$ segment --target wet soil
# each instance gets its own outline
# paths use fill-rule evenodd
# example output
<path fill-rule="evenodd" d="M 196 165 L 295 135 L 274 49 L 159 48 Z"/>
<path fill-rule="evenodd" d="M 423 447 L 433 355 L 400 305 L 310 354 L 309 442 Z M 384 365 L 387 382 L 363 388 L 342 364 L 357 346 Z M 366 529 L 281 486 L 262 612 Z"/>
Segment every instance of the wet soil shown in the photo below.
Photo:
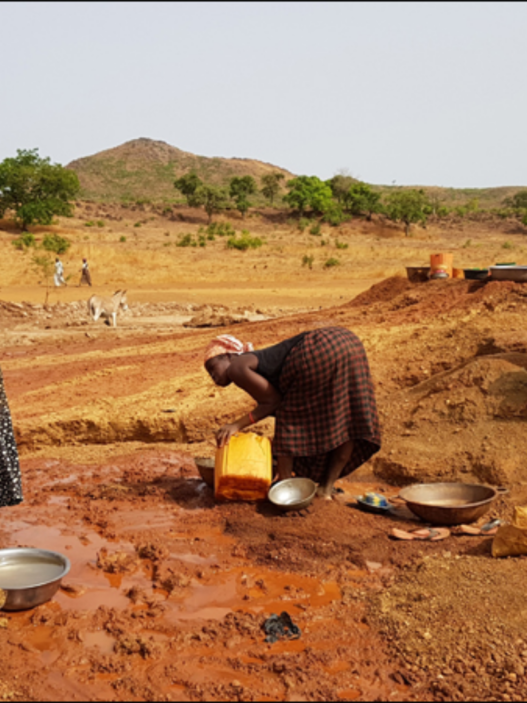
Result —
<path fill-rule="evenodd" d="M 403 506 L 381 516 L 359 510 L 355 497 L 373 489 L 392 498 L 407 483 L 448 480 L 477 482 L 506 487 L 480 522 L 497 517 L 510 521 L 514 506 L 527 503 L 525 475 L 527 392 L 527 289 L 523 284 L 456 280 L 413 284 L 401 276 L 388 276 L 342 300 L 339 292 L 332 305 L 302 303 L 280 310 L 277 293 L 252 306 L 216 299 L 181 302 L 167 296 L 134 300 L 115 330 L 86 318 L 85 301 L 75 296 L 44 306 L 30 295 L 0 300 L 0 360 L 20 454 L 25 501 L 0 513 L 0 547 L 33 546 L 60 551 L 71 560 L 71 569 L 54 599 L 30 611 L 0 613 L 0 698 L 25 700 L 525 700 L 527 655 L 524 558 L 497 560 L 490 555 L 491 537 L 452 535 L 440 542 L 393 540 L 391 528 L 413 529 L 423 525 Z M 216 333 L 230 333 L 261 348 L 301 331 L 336 323 L 354 330 L 365 343 L 375 384 L 383 434 L 382 451 L 350 478 L 337 483 L 341 490 L 332 502 L 316 501 L 302 513 L 277 514 L 268 503 L 215 503 L 211 489 L 201 480 L 193 457 L 213 457 L 216 427 L 252 408 L 252 400 L 235 388 L 216 389 L 202 369 L 203 348 Z M 262 625 L 268 616 L 286 611 L 301 630 L 300 639 L 266 643 Z M 195 316 L 213 318 L 214 327 L 184 326 Z M 272 436 L 272 420 L 256 424 L 255 431 Z"/>

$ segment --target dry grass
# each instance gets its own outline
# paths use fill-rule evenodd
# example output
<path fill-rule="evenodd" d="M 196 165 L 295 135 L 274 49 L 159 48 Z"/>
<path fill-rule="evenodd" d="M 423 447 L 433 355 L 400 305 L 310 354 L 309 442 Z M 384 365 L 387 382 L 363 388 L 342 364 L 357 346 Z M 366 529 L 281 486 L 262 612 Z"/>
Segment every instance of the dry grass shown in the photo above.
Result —
<path fill-rule="evenodd" d="M 244 228 L 265 241 L 260 248 L 243 252 L 226 248 L 226 238 L 217 237 L 202 247 L 177 247 L 176 243 L 184 233 L 197 236 L 200 227 L 207 225 L 203 211 L 183 210 L 183 215 L 192 222 L 174 221 L 148 210 L 138 213 L 116 205 L 97 206 L 81 203 L 76 209 L 75 218 L 60 220 L 56 226 L 30 228 L 39 242 L 46 232 L 55 232 L 71 241 L 70 249 L 61 257 L 71 282 L 77 282 L 83 256 L 88 258 L 96 286 L 197 286 L 205 284 L 222 286 L 251 284 L 267 288 L 292 285 L 309 289 L 311 285 L 325 286 L 338 281 L 380 279 L 397 274 L 404 275 L 406 265 L 428 265 L 431 252 L 446 251 L 453 252 L 456 267 L 486 266 L 501 261 L 527 262 L 524 234 L 503 226 L 501 231 L 495 226 L 464 222 L 461 231 L 430 226 L 426 229 L 415 227 L 410 237 L 405 237 L 401 228 L 356 220 L 335 229 L 323 224 L 320 236 L 312 236 L 307 229 L 302 233 L 292 224 L 272 222 L 257 213 L 243 221 L 233 214 L 217 219 L 231 222 L 238 233 Z M 5 220 L 0 222 L 0 281 L 2 286 L 34 285 L 42 279 L 32 262 L 35 250 L 18 251 L 10 242 L 20 234 Z M 338 259 L 339 264 L 327 270 L 323 264 L 330 258 Z M 104 220 L 104 227 L 87 227 L 86 222 Z M 312 269 L 301 264 L 305 255 L 313 258 Z M 347 246 L 339 249 L 336 241 Z M 141 227 L 134 226 L 140 220 Z"/>

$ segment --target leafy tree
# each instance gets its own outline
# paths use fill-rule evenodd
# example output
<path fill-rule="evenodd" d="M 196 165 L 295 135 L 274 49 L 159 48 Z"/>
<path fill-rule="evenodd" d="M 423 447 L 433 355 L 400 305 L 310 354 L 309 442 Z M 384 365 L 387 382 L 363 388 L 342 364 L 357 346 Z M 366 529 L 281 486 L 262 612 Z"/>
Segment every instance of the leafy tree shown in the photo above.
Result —
<path fill-rule="evenodd" d="M 504 201 L 504 205 L 514 208 L 518 210 L 527 209 L 527 190 L 520 190 L 511 197 L 506 198 Z"/>
<path fill-rule="evenodd" d="M 254 194 L 257 190 L 256 182 L 252 176 L 248 175 L 241 177 L 233 177 L 230 181 L 230 186 L 229 191 L 230 197 L 234 199 L 237 208 L 244 219 L 246 211 L 247 211 L 251 204 L 248 199 L 249 195 Z"/>
<path fill-rule="evenodd" d="M 17 150 L 17 157 L 7 158 L 0 164 L 0 217 L 4 217 L 5 211 L 14 210 L 16 223 L 24 230 L 31 224 L 36 223 L 47 225 L 51 224 L 55 215 L 72 216 L 73 208 L 70 202 L 81 189 L 77 175 L 59 164 L 51 164 L 50 159 L 39 157 L 37 148 L 32 150 Z"/>
<path fill-rule="evenodd" d="M 283 173 L 277 172 L 267 174 L 261 177 L 261 182 L 262 186 L 261 191 L 265 198 L 269 200 L 271 207 L 273 204 L 274 198 L 277 196 L 280 190 L 281 182 L 285 177 Z"/>
<path fill-rule="evenodd" d="M 193 198 L 196 205 L 202 205 L 207 213 L 208 217 L 208 222 L 210 225 L 213 214 L 217 213 L 225 209 L 228 203 L 228 193 L 222 188 L 210 185 L 201 185 L 195 192 Z"/>
<path fill-rule="evenodd" d="M 334 176 L 327 182 L 331 189 L 333 196 L 339 204 L 343 204 L 346 196 L 352 186 L 357 183 L 356 179 L 350 176 L 339 173 Z"/>
<path fill-rule="evenodd" d="M 301 217 L 309 207 L 316 214 L 322 214 L 328 210 L 332 204 L 332 192 L 330 186 L 315 176 L 300 176 L 287 182 L 287 187 L 289 191 L 283 198 L 285 202 L 298 211 Z"/>
<path fill-rule="evenodd" d="M 187 203 L 191 208 L 200 204 L 196 202 L 196 192 L 203 184 L 201 180 L 194 171 L 192 171 L 177 179 L 174 183 L 175 188 L 181 192 L 187 199 Z"/>
<path fill-rule="evenodd" d="M 391 193 L 387 199 L 385 207 L 385 212 L 388 218 L 395 222 L 403 222 L 405 226 L 405 235 L 408 236 L 411 223 L 418 223 L 426 224 L 427 218 L 431 210 L 430 204 L 423 189 L 409 189 Z"/>
<path fill-rule="evenodd" d="M 366 216 L 367 220 L 371 220 L 372 214 L 380 211 L 380 201 L 381 197 L 379 193 L 373 191 L 371 187 L 365 183 L 357 182 L 350 186 L 348 190 L 343 197 L 343 201 L 346 209 L 350 214 L 357 216 Z"/>

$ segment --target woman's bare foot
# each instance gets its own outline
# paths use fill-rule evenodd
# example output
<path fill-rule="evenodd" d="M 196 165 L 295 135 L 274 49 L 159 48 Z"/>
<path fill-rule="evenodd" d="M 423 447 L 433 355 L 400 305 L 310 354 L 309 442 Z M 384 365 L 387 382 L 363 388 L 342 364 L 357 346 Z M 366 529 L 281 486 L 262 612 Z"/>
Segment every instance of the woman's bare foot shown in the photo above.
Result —
<path fill-rule="evenodd" d="M 316 495 L 321 498 L 325 500 L 332 500 L 333 497 L 332 492 L 332 487 L 328 487 L 321 485 L 319 485 L 317 489 Z"/>

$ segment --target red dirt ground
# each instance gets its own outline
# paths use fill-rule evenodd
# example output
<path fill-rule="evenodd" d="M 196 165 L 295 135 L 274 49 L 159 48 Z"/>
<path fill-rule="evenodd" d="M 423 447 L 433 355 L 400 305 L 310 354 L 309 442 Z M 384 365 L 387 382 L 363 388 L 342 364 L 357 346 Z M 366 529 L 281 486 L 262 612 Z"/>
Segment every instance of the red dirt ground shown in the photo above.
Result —
<path fill-rule="evenodd" d="M 490 555 L 491 537 L 451 536 L 443 542 L 398 542 L 390 538 L 391 527 L 416 528 L 419 522 L 403 507 L 388 516 L 360 512 L 354 497 L 372 489 L 394 497 L 406 483 L 433 480 L 475 481 L 508 488 L 484 518 L 510 519 L 514 505 L 526 502 L 525 473 L 527 392 L 527 289 L 522 284 L 457 280 L 414 284 L 393 276 L 340 306 L 209 329 L 182 327 L 182 310 L 165 304 L 162 321 L 151 323 L 160 310 L 147 304 L 122 319 L 116 331 L 86 321 L 73 301 L 48 308 L 0 303 L 3 343 L 0 358 L 21 457 L 25 502 L 1 512 L 0 547 L 27 545 L 62 551 L 73 565 L 56 597 L 32 611 L 2 614 L 0 621 L 0 698 L 19 700 L 524 700 L 527 695 L 527 611 L 523 603 L 527 561 L 523 558 L 495 561 Z M 202 370 L 202 348 L 219 330 L 265 346 L 302 330 L 337 323 L 354 330 L 365 343 L 376 386 L 383 431 L 383 449 L 370 463 L 339 484 L 343 491 L 332 503 L 317 501 L 302 513 L 276 514 L 269 504 L 215 504 L 211 490 L 200 479 L 193 457 L 214 454 L 214 430 L 252 404 L 240 390 L 215 388 Z M 262 624 L 269 615 L 286 610 L 303 632 L 298 640 L 265 644 Z M 271 435 L 272 422 L 264 421 L 255 430 Z"/>

